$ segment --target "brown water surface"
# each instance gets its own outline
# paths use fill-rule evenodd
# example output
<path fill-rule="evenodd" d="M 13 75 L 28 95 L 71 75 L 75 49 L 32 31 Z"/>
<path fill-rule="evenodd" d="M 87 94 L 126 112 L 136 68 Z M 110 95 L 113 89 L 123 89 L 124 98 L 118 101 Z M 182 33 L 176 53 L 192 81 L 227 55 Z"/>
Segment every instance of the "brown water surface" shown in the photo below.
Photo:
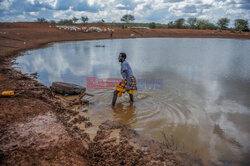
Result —
<path fill-rule="evenodd" d="M 224 165 L 249 165 L 250 147 L 250 57 L 250 40 L 218 39 L 164 39 L 154 38 L 152 39 L 126 39 L 68 42 L 54 44 L 50 47 L 26 52 L 23 57 L 17 57 L 18 67 L 23 73 L 32 73 L 37 72 L 39 76 L 38 80 L 49 87 L 53 81 L 63 81 L 86 86 L 86 77 L 96 77 L 97 79 L 120 78 L 120 66 L 116 59 L 120 52 L 127 52 L 127 60 L 130 64 L 137 79 L 139 88 L 135 95 L 135 100 L 134 104 L 129 103 L 128 95 L 122 95 L 113 109 L 110 104 L 113 90 L 109 89 L 89 89 L 88 91 L 95 94 L 89 109 L 90 116 L 104 119 L 114 119 L 129 125 L 146 137 L 158 140 L 162 139 L 161 131 L 172 134 L 184 149 L 191 153 L 198 153 L 206 163 L 212 163 Z M 96 47 L 96 45 L 105 45 L 105 47 Z"/>

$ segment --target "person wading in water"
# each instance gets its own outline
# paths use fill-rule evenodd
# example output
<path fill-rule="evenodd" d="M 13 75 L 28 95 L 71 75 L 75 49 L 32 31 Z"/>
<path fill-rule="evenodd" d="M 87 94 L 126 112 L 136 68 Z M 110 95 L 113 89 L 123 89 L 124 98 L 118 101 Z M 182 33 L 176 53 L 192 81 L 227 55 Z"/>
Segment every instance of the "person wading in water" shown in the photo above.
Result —
<path fill-rule="evenodd" d="M 121 97 L 123 92 L 124 94 L 127 90 L 128 95 L 129 93 L 130 101 L 133 102 L 134 100 L 134 96 L 133 98 L 134 90 L 137 90 L 136 79 L 134 76 L 131 68 L 127 61 L 125 60 L 126 58 L 126 54 L 124 53 L 120 53 L 118 59 L 118 60 L 121 64 L 121 74 L 123 78 L 123 79 L 115 88 L 115 90 L 113 94 L 112 106 L 114 106 L 116 102 L 117 98 L 118 97 L 116 96 Z"/>

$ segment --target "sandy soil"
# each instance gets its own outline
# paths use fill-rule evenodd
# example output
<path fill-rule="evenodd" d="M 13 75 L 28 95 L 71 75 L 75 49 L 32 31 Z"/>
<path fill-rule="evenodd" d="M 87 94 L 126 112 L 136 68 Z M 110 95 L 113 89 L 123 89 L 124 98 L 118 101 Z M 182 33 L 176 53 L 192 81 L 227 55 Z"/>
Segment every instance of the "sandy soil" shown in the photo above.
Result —
<path fill-rule="evenodd" d="M 50 164 L 55 165 L 59 164 L 68 165 L 165 165 L 200 165 L 201 161 L 197 157 L 193 157 L 181 152 L 171 151 L 163 146 L 161 143 L 145 140 L 139 136 L 136 132 L 123 125 L 109 121 L 98 124 L 92 122 L 87 113 L 82 116 L 78 114 L 83 110 L 78 110 L 64 106 L 58 97 L 52 94 L 50 90 L 31 78 L 16 71 L 11 67 L 12 61 L 16 56 L 20 56 L 23 51 L 40 47 L 52 42 L 81 40 L 104 39 L 109 38 L 109 33 L 102 33 L 92 32 L 88 33 L 78 32 L 74 32 L 56 29 L 55 25 L 36 23 L 0 23 L 0 92 L 7 90 L 25 89 L 22 94 L 8 98 L 0 98 L 0 161 L 1 165 L 46 165 Z M 113 38 L 129 38 L 131 34 L 135 34 L 135 37 L 165 37 L 208 38 L 225 38 L 250 39 L 250 33 L 231 33 L 227 31 L 220 32 L 216 31 L 198 30 L 155 29 L 154 30 L 138 29 L 125 29 L 115 28 Z M 96 128 L 96 134 L 90 137 L 89 133 L 87 132 L 90 127 Z M 86 126 L 80 129 L 79 125 Z M 31 88 L 37 88 L 34 90 L 27 90 Z"/>

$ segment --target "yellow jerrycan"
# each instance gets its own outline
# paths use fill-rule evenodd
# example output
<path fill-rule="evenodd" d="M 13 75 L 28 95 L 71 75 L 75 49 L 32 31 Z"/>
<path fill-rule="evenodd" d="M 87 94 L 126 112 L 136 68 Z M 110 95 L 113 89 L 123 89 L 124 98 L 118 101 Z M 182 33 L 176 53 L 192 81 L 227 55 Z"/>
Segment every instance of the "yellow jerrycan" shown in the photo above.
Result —
<path fill-rule="evenodd" d="M 2 93 L 1 91 L 1 96 L 14 96 L 15 94 L 15 92 L 13 91 L 3 91 Z"/>

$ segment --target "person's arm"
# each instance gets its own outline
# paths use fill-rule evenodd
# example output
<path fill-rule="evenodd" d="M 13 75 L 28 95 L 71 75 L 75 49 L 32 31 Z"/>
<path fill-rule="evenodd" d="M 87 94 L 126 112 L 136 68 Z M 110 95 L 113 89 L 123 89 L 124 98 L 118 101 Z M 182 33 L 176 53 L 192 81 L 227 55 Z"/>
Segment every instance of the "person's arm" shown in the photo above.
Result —
<path fill-rule="evenodd" d="M 127 81 L 127 86 L 126 90 L 129 90 L 130 89 L 130 85 L 129 80 L 130 82 L 129 77 L 128 70 L 124 70 L 124 72 L 126 76 L 125 80 Z"/>
<path fill-rule="evenodd" d="M 128 64 L 126 62 L 126 61 L 122 63 L 122 68 L 121 69 L 124 74 L 125 74 L 125 78 L 122 79 L 125 79 L 127 82 L 128 74 L 128 65 L 127 67 Z"/>
<path fill-rule="evenodd" d="M 125 75 L 125 78 L 124 78 L 127 82 L 127 88 L 125 89 L 129 90 L 130 89 L 129 84 L 129 80 L 128 67 L 128 63 L 127 62 L 123 62 L 122 67 L 122 71 Z"/>
<path fill-rule="evenodd" d="M 126 77 L 125 78 L 125 79 L 128 83 L 129 79 L 128 70 L 124 70 L 123 72 L 124 72 Z"/>

